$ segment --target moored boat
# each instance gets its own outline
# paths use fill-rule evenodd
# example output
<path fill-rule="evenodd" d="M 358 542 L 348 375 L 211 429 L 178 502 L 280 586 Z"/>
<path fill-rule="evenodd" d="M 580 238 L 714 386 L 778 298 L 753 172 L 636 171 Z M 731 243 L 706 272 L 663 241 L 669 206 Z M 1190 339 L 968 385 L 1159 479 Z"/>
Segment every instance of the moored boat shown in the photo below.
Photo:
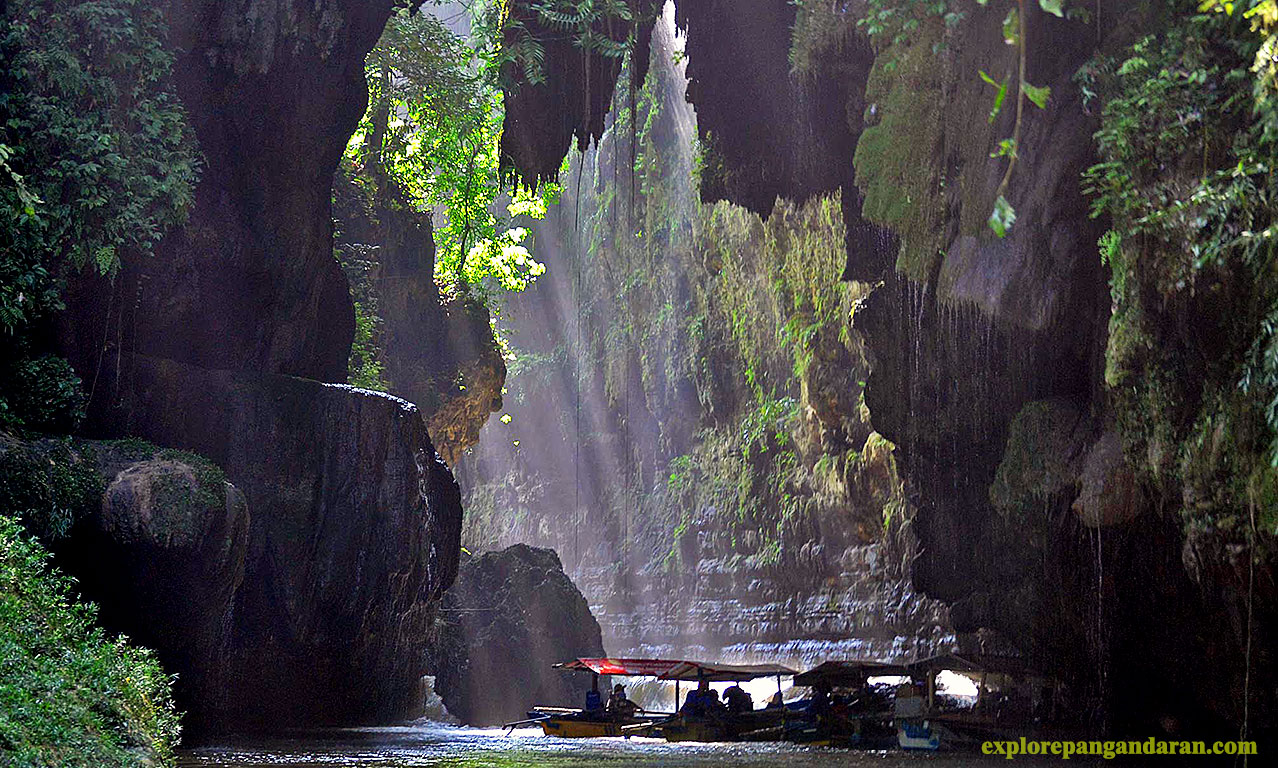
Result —
<path fill-rule="evenodd" d="M 536 725 L 541 727 L 545 735 L 566 738 L 621 737 L 645 733 L 674 714 L 667 712 L 649 712 L 624 697 L 613 694 L 606 703 L 602 698 L 599 688 L 600 678 L 614 675 L 633 677 L 658 677 L 683 662 L 677 660 L 645 659 L 579 658 L 572 661 L 556 664 L 555 668 L 569 672 L 589 672 L 592 676 L 592 686 L 586 697 L 586 705 L 582 709 L 553 706 L 537 706 L 528 711 L 528 720 L 505 724 L 509 728 L 524 725 Z"/>
<path fill-rule="evenodd" d="M 912 680 L 897 687 L 894 711 L 899 746 L 906 749 L 927 751 L 970 748 L 988 740 L 1000 740 L 1054 730 L 1060 687 L 1049 677 L 1028 667 L 1021 658 L 997 655 L 944 653 L 907 664 Z M 938 694 L 937 674 L 951 672 L 969 678 L 976 686 L 976 700 L 964 704 Z"/>
<path fill-rule="evenodd" d="M 670 742 L 705 742 L 759 740 L 757 736 L 784 727 L 787 709 L 780 704 L 781 679 L 797 674 L 794 670 L 779 664 L 737 665 L 684 661 L 657 678 L 676 681 L 676 703 L 679 699 L 679 687 L 682 682 L 697 682 L 698 689 L 690 692 L 676 715 L 660 725 L 660 733 Z M 727 704 L 719 703 L 716 696 L 705 697 L 704 693 L 712 682 L 742 682 L 776 676 L 778 689 L 776 705 L 755 709 L 748 696 L 741 693 L 731 697 Z"/>

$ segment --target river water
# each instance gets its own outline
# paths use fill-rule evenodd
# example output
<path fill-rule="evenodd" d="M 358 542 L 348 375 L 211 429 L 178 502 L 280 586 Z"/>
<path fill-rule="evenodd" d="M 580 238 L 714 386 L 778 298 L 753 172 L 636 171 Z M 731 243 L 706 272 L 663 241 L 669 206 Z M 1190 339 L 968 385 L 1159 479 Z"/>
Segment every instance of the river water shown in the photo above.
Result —
<path fill-rule="evenodd" d="M 706 768 L 718 766 L 820 768 L 853 768 L 864 766 L 879 768 L 986 768 L 1009 765 L 1008 761 L 975 754 L 938 754 L 865 751 L 802 747 L 784 744 L 672 744 L 656 739 L 559 739 L 542 735 L 540 730 L 520 729 L 507 736 L 503 730 L 456 727 L 431 723 L 410 726 L 311 732 L 284 739 L 239 742 L 232 746 L 207 747 L 185 752 L 179 757 L 179 768 L 416 768 L 424 766 L 455 768 L 588 768 L 620 766 L 639 768 Z M 1019 758 L 1010 764 L 1021 766 L 1061 765 L 1061 760 Z M 1075 758 L 1064 765 L 1088 765 L 1087 761 Z"/>

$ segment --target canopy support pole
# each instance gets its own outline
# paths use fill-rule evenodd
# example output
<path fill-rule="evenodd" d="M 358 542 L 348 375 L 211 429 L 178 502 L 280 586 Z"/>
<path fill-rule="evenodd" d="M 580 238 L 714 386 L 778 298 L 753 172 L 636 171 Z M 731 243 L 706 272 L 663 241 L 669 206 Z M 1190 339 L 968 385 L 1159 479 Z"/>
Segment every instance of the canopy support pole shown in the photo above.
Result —
<path fill-rule="evenodd" d="M 674 711 L 676 714 L 679 710 L 680 688 L 680 681 L 676 679 L 675 682 L 674 707 Z"/>

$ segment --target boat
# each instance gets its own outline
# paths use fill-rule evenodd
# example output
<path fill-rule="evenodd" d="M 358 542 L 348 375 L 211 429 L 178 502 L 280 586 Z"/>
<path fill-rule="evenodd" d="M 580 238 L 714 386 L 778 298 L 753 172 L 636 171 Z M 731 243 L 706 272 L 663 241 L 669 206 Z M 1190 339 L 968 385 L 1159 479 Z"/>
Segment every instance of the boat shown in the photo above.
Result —
<path fill-rule="evenodd" d="M 973 748 L 985 741 L 1015 738 L 1031 733 L 1045 734 L 1053 729 L 1059 692 L 1059 685 L 1048 676 L 1029 668 L 1021 658 L 986 654 L 944 653 L 907 664 L 911 681 L 898 686 L 894 702 L 894 712 L 899 746 L 905 749 L 928 751 Z M 940 672 L 952 672 L 970 678 L 977 686 L 976 700 L 969 706 L 938 695 L 936 677 Z"/>
<path fill-rule="evenodd" d="M 569 672 L 589 672 L 592 676 L 592 689 L 587 695 L 587 706 L 582 708 L 550 706 L 537 706 L 528 711 L 528 719 L 504 725 L 508 729 L 524 725 L 535 725 L 541 727 L 545 735 L 569 738 L 624 737 L 649 733 L 657 725 L 673 716 L 673 712 L 649 712 L 637 707 L 623 711 L 610 710 L 605 706 L 599 690 L 600 676 L 657 677 L 684 662 L 677 660 L 605 658 L 578 658 L 571 661 L 555 664 L 554 668 Z"/>
<path fill-rule="evenodd" d="M 879 749 L 889 748 L 897 745 L 897 731 L 893 721 L 893 687 L 883 684 L 875 685 L 869 681 L 873 678 L 909 676 L 910 671 L 905 665 L 871 660 L 838 660 L 825 662 L 795 677 L 793 681 L 794 687 L 812 687 L 812 696 L 791 704 L 785 730 L 778 735 L 782 740 L 811 745 Z"/>
<path fill-rule="evenodd" d="M 778 727 L 784 727 L 787 711 L 784 706 L 773 706 L 757 709 L 731 711 L 726 707 L 715 707 L 708 710 L 692 712 L 686 705 L 676 714 L 660 724 L 660 733 L 669 742 L 705 742 L 759 740 L 761 735 L 770 733 Z M 777 677 L 778 695 L 781 690 L 782 678 L 797 675 L 796 671 L 780 664 L 738 665 L 684 661 L 657 677 L 661 680 L 673 680 L 676 684 L 675 701 L 679 701 L 680 686 L 684 682 L 741 682 L 768 677 Z"/>

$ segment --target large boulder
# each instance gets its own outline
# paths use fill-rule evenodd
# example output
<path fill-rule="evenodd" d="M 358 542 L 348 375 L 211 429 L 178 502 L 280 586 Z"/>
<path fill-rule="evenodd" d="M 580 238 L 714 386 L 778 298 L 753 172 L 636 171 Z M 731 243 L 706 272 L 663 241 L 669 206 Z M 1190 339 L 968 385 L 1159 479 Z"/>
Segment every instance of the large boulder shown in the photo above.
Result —
<path fill-rule="evenodd" d="M 529 707 L 539 704 L 579 706 L 591 684 L 587 676 L 556 671 L 551 664 L 577 657 L 603 656 L 601 630 L 582 595 L 563 571 L 558 555 L 552 550 L 517 544 L 504 550 L 470 558 L 461 565 L 455 585 L 446 593 L 434 656 L 435 687 L 451 714 L 471 725 L 491 725 L 523 719 Z"/>
<path fill-rule="evenodd" d="M 122 583 L 89 551 L 66 559 L 93 598 L 101 601 L 107 626 L 150 640 L 164 659 L 180 658 L 187 648 L 209 648 L 201 665 L 189 667 L 179 704 L 187 713 L 188 732 L 201 733 L 307 725 L 379 722 L 418 715 L 422 702 L 420 679 L 428 671 L 423 644 L 437 602 L 455 575 L 462 514 L 457 486 L 434 450 L 419 411 L 408 402 L 382 394 L 285 376 L 218 371 L 138 356 L 131 388 L 114 411 L 114 431 L 201 453 L 218 465 L 242 492 L 250 511 L 242 579 L 223 622 L 183 621 L 210 608 L 200 572 L 225 568 L 232 534 L 203 542 L 191 526 L 221 525 L 222 509 L 190 514 L 156 502 L 170 485 L 191 482 L 181 467 L 155 460 L 127 469 L 113 478 L 94 538 L 107 538 L 116 550 L 164 556 L 190 546 L 190 564 Z M 137 609 L 138 596 L 163 591 L 154 616 Z M 168 627 L 150 636 L 148 627 Z"/>
<path fill-rule="evenodd" d="M 157 650 L 167 672 L 176 675 L 175 694 L 187 708 L 209 694 L 220 652 L 231 639 L 233 600 L 243 580 L 248 544 L 249 514 L 244 494 L 226 479 L 221 470 L 203 457 L 133 441 L 86 441 L 83 449 L 95 460 L 105 486 L 98 504 L 71 529 L 69 537 L 55 545 L 60 562 L 68 565 L 80 580 L 84 593 L 100 605 L 102 622 L 129 635 L 137 642 Z"/>

